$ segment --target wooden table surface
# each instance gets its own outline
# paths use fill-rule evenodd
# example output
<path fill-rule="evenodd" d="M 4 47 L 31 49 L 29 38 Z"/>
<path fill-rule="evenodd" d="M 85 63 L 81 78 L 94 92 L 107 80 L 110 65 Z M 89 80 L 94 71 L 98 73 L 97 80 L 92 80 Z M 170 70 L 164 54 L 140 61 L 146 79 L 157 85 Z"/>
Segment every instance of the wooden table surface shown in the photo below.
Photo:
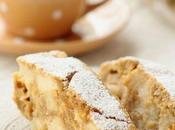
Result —
<path fill-rule="evenodd" d="M 128 25 L 123 32 L 122 32 L 117 36 L 109 43 L 103 47 L 91 53 L 78 57 L 88 64 L 92 66 L 97 67 L 101 62 L 118 58 L 124 56 L 134 56 L 142 58 L 151 60 L 165 65 L 171 69 L 175 71 L 175 28 L 171 26 L 165 21 L 154 13 L 151 9 L 143 5 L 138 6 L 134 6 L 131 19 Z M 20 115 L 11 99 L 13 87 L 11 78 L 14 71 L 18 69 L 15 60 L 15 56 L 6 55 L 4 54 L 0 54 L 0 130 L 24 130 L 24 129 L 28 130 L 27 125 L 28 124 Z"/>

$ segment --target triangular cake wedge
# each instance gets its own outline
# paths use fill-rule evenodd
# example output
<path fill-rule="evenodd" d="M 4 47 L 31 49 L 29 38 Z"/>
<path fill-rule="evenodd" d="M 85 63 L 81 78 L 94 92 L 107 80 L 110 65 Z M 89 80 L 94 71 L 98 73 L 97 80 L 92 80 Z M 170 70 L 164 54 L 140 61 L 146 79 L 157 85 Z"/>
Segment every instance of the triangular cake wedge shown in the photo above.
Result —
<path fill-rule="evenodd" d="M 98 78 L 84 63 L 77 59 L 72 57 L 66 57 L 66 54 L 61 52 L 55 51 L 53 52 L 32 54 L 19 57 L 17 61 L 20 67 L 19 71 L 14 74 L 15 90 L 14 95 L 14 99 L 18 107 L 21 111 L 32 123 L 32 130 L 135 130 L 136 128 L 132 123 L 128 115 L 119 102 L 115 97 L 111 96 L 108 91 L 103 84 Z"/>
<path fill-rule="evenodd" d="M 171 71 L 167 69 L 163 66 L 146 60 L 143 60 L 132 57 L 125 57 L 117 60 L 104 63 L 101 65 L 99 74 L 102 80 L 111 92 L 111 93 L 121 100 L 121 102 L 126 108 L 135 124 L 138 129 L 143 130 L 175 130 L 175 74 Z"/>

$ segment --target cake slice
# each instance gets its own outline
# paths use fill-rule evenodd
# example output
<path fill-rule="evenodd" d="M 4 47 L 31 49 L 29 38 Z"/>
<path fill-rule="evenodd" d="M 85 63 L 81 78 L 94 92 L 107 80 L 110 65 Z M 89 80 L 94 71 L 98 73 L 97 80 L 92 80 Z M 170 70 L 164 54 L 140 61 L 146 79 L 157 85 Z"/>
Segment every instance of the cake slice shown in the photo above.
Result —
<path fill-rule="evenodd" d="M 132 119 L 134 123 L 139 130 L 175 130 L 175 74 L 161 65 L 153 63 L 152 62 L 131 57 L 124 57 L 114 61 L 103 63 L 100 68 L 100 72 L 99 74 L 102 80 L 111 92 L 114 95 L 121 100 L 121 102 L 126 108 Z"/>
<path fill-rule="evenodd" d="M 111 96 L 108 91 L 103 84 L 98 78 L 86 65 L 79 60 L 75 58 L 71 57 L 67 57 L 63 52 L 53 51 L 55 52 L 32 54 L 19 57 L 17 61 L 20 67 L 19 71 L 14 74 L 14 80 L 15 86 L 14 99 L 18 107 L 21 111 L 31 122 L 32 126 L 32 130 L 134 130 L 136 129 L 126 112 L 115 97 Z"/>

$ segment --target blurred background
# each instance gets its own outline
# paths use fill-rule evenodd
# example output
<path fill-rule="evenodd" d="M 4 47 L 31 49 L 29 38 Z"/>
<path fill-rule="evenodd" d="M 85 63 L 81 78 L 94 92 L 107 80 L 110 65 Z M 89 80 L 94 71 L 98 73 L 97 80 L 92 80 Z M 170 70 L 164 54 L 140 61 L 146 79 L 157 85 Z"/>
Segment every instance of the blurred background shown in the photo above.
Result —
<path fill-rule="evenodd" d="M 102 47 L 88 53 L 76 56 L 94 68 L 98 68 L 98 65 L 105 61 L 110 60 L 116 59 L 120 57 L 127 56 L 133 56 L 154 61 L 166 65 L 169 69 L 175 70 L 175 4 L 175 0 L 125 0 L 129 6 L 130 10 L 130 17 L 128 23 L 121 32 L 116 35 L 106 44 Z M 0 95 L 5 95 L 0 97 L 0 108 L 6 106 L 11 106 L 11 102 L 6 102 L 7 100 L 11 100 L 12 84 L 11 77 L 13 72 L 18 69 L 15 61 L 16 57 L 15 55 L 0 53 Z"/>
<path fill-rule="evenodd" d="M 92 65 L 97 64 L 97 65 L 104 61 L 118 58 L 124 56 L 134 56 L 154 61 L 165 65 L 172 69 L 175 69 L 175 62 L 174 58 L 175 54 L 175 10 L 171 9 L 172 3 L 169 5 L 163 5 L 166 4 L 165 0 L 127 0 L 131 10 L 131 16 L 128 24 L 123 31 L 119 34 L 112 40 L 110 44 L 105 45 L 103 48 L 81 57 L 84 61 Z M 91 60 L 86 58 L 91 57 Z M 173 0 L 175 4 L 175 0 Z"/>

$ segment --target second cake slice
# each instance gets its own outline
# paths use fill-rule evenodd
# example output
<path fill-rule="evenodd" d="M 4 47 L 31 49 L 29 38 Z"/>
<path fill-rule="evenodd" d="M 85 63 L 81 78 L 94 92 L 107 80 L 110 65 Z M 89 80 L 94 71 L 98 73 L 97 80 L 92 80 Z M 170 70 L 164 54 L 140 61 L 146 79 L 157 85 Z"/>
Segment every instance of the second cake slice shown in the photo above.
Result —
<path fill-rule="evenodd" d="M 35 130 L 135 130 L 136 128 L 132 123 L 128 115 L 117 100 L 109 94 L 103 84 L 91 70 L 83 63 L 79 60 L 75 58 L 71 57 L 66 57 L 66 54 L 56 51 L 55 52 L 41 53 L 28 55 L 17 58 L 20 68 L 19 72 L 16 72 L 14 76 L 15 88 L 14 99 L 18 107 L 21 111 L 32 123 L 32 129 Z"/>
<path fill-rule="evenodd" d="M 106 62 L 101 65 L 100 74 L 101 78 L 108 88 L 116 97 L 120 99 L 122 104 L 125 106 L 136 126 L 140 130 L 175 130 L 175 73 L 163 66 L 149 61 L 136 58 L 132 57 L 124 57 L 117 60 Z"/>

